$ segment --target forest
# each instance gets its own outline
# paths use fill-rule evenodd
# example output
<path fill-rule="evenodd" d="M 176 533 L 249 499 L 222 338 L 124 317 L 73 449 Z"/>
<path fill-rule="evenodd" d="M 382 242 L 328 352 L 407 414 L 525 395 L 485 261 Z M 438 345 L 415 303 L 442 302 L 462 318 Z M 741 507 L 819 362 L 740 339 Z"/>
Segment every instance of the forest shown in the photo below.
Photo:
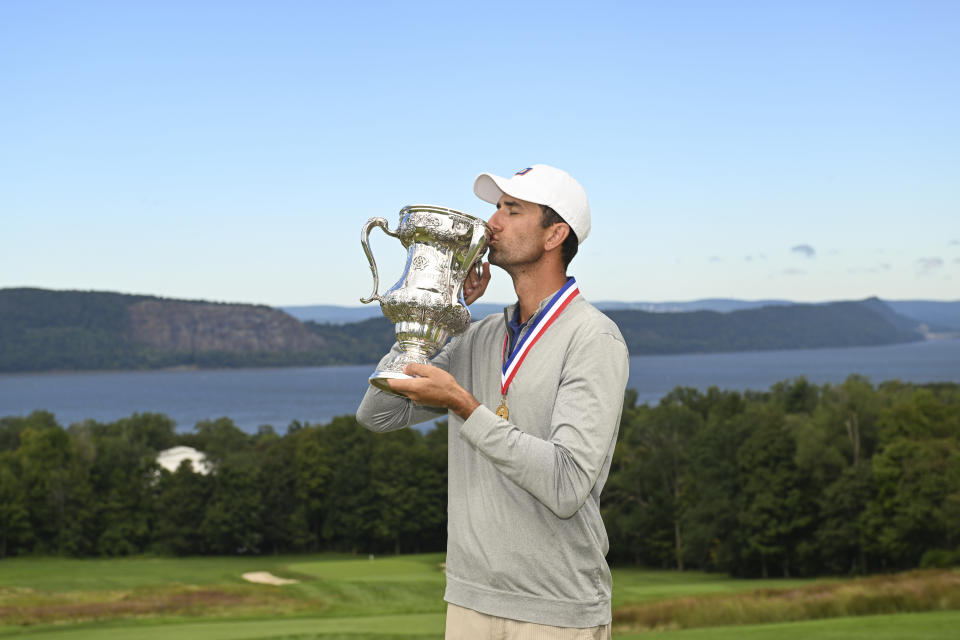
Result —
<path fill-rule="evenodd" d="M 866 574 L 913 568 L 960 565 L 960 384 L 914 384 L 890 381 L 878 385 L 854 375 L 841 384 L 817 386 L 802 378 L 780 382 L 764 393 L 677 388 L 655 405 L 636 405 L 637 392 L 628 389 L 616 449 L 601 505 L 610 540 L 609 560 L 614 564 L 715 571 L 744 577 Z M 266 554 L 331 550 L 358 553 L 441 551 L 445 545 L 447 424 L 441 420 L 426 431 L 408 429 L 381 435 L 366 431 L 349 415 L 324 424 L 290 424 L 282 436 L 269 426 L 248 435 L 226 418 L 202 422 L 185 432 L 162 414 L 137 414 L 108 424 L 88 421 L 63 427 L 49 411 L 27 415 L 0 418 L 0 557 L 37 554 L 78 557 L 131 555 Z M 180 444 L 203 451 L 215 469 L 209 476 L 196 473 L 185 463 L 173 474 L 156 464 L 157 452 Z"/>

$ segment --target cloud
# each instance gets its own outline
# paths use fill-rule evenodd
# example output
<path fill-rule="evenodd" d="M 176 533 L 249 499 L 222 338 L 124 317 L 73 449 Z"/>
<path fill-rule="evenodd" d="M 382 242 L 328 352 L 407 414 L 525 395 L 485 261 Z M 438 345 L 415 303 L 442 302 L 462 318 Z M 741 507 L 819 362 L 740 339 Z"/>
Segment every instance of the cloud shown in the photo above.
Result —
<path fill-rule="evenodd" d="M 806 272 L 802 270 L 793 268 L 787 268 L 789 269 L 784 269 L 781 273 L 788 276 L 804 275 Z"/>
<path fill-rule="evenodd" d="M 723 259 L 717 256 L 711 256 L 708 261 L 715 263 L 721 262 L 724 260 Z"/>
<path fill-rule="evenodd" d="M 954 245 L 960 245 L 960 239 L 954 239 L 949 242 L 949 245 L 953 246 Z"/>
<path fill-rule="evenodd" d="M 815 250 L 812 246 L 805 244 L 801 244 L 795 246 L 791 248 L 791 251 L 803 254 L 806 258 L 813 258 L 816 254 Z"/>
<path fill-rule="evenodd" d="M 956 264 L 960 264 L 960 258 L 956 258 L 952 261 Z"/>
<path fill-rule="evenodd" d="M 923 275 L 933 272 L 943 266 L 944 262 L 940 257 L 932 257 L 930 258 L 921 258 L 916 261 L 917 267 L 920 274 Z"/>

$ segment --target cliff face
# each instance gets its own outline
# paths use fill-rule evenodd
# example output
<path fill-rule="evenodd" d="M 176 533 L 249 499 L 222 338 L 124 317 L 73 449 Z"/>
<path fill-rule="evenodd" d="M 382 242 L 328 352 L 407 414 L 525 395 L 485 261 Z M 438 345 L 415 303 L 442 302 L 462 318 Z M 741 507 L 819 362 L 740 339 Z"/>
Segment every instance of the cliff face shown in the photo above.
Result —
<path fill-rule="evenodd" d="M 213 351 L 229 353 L 273 352 L 302 352 L 322 346 L 323 340 L 294 318 L 281 311 L 261 306 L 149 299 L 132 304 L 128 309 L 131 337 L 134 342 L 167 352 L 190 353 Z"/>

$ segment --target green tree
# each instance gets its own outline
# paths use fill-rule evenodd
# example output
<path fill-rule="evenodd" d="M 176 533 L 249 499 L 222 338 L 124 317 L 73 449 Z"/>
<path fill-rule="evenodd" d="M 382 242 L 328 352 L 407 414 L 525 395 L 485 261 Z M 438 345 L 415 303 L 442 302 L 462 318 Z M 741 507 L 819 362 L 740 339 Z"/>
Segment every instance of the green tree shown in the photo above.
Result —
<path fill-rule="evenodd" d="M 803 477 L 795 463 L 796 447 L 791 423 L 776 404 L 749 408 L 745 416 L 753 422 L 754 430 L 738 450 L 737 459 L 741 477 L 745 478 L 740 497 L 739 522 L 744 544 L 744 561 L 758 564 L 762 577 L 768 577 L 772 563 L 779 563 L 784 577 L 791 575 L 790 567 L 796 558 L 794 551 L 798 543 L 802 541 L 813 521 L 813 511 Z M 743 566 L 742 571 L 751 572 L 750 566 Z"/>
<path fill-rule="evenodd" d="M 185 444 L 203 452 L 211 463 L 216 466 L 231 455 L 251 451 L 252 438 L 236 426 L 232 420 L 223 416 L 215 420 L 207 420 L 199 422 L 195 425 L 194 434 L 186 434 L 180 438 L 182 444 Z"/>
<path fill-rule="evenodd" d="M 687 530 L 686 557 L 692 565 L 703 569 L 730 571 L 738 566 L 741 540 L 738 523 L 738 498 L 743 480 L 737 461 L 737 452 L 754 429 L 754 423 L 750 416 L 744 416 L 748 402 L 738 393 L 708 390 L 710 402 L 706 415 L 706 424 L 698 433 L 692 445 L 691 461 L 688 466 L 688 504 L 685 511 L 685 525 Z"/>
<path fill-rule="evenodd" d="M 880 397 L 867 379 L 852 375 L 840 386 L 825 385 L 811 420 L 804 422 L 797 434 L 797 465 L 813 484 L 817 493 L 819 524 L 814 537 L 802 543 L 801 551 L 810 557 L 808 565 L 812 572 L 828 571 L 832 573 L 867 573 L 866 533 L 863 529 L 861 517 L 874 494 L 872 469 L 869 463 L 878 442 L 877 418 L 880 408 Z"/>
<path fill-rule="evenodd" d="M 16 453 L 24 484 L 27 488 L 27 502 L 31 529 L 35 542 L 34 551 L 55 553 L 63 555 L 89 553 L 92 549 L 92 542 L 89 538 L 90 522 L 94 515 L 90 498 L 91 492 L 84 470 L 77 465 L 71 450 L 71 442 L 67 433 L 57 425 L 30 423 L 20 434 L 21 443 Z"/>
<path fill-rule="evenodd" d="M 222 460 L 213 473 L 213 488 L 199 527 L 199 533 L 208 552 L 219 554 L 256 554 L 260 552 L 263 539 L 263 504 L 261 490 L 261 477 L 255 455 L 234 454 Z"/>
<path fill-rule="evenodd" d="M 699 392 L 691 389 L 679 389 L 666 396 L 653 410 L 646 406 L 625 409 L 621 423 L 621 429 L 604 495 L 604 513 L 611 530 L 611 545 L 618 548 L 614 557 L 629 557 L 637 561 L 684 569 L 684 521 L 689 499 L 686 494 L 687 472 L 693 439 L 702 426 L 701 415 L 686 405 L 699 401 Z"/>
<path fill-rule="evenodd" d="M 921 440 L 899 439 L 888 445 L 873 460 L 873 471 L 878 495 L 864 514 L 864 525 L 868 530 L 871 549 L 890 563 L 883 568 L 909 568 L 917 566 L 925 552 L 932 549 L 955 549 L 960 542 L 960 532 L 957 528 L 957 504 L 960 500 L 960 448 L 956 438 L 933 438 Z"/>
<path fill-rule="evenodd" d="M 163 469 L 158 472 L 155 487 L 157 516 L 151 544 L 157 551 L 179 555 L 199 554 L 209 552 L 200 533 L 200 523 L 203 522 L 207 505 L 213 492 L 214 478 L 195 472 L 189 462 L 185 460 L 173 473 Z"/>
<path fill-rule="evenodd" d="M 286 550 L 317 550 L 319 542 L 319 529 L 323 516 L 320 506 L 323 500 L 324 478 L 328 474 L 325 451 L 320 444 L 317 427 L 302 427 L 298 426 L 281 438 L 261 439 L 256 443 L 257 455 L 260 462 L 262 483 L 264 549 L 276 553 Z"/>
<path fill-rule="evenodd" d="M 9 554 L 28 550 L 32 537 L 30 526 L 27 490 L 21 479 L 22 473 L 16 454 L 10 451 L 0 451 L 0 560 Z"/>
<path fill-rule="evenodd" d="M 353 416 L 341 416 L 335 418 L 322 429 L 323 440 L 329 452 L 330 472 L 322 508 L 324 515 L 321 533 L 326 548 L 355 552 L 371 548 L 378 514 L 376 493 L 371 480 L 371 461 L 373 457 L 374 438 L 382 437 L 382 434 L 374 434 L 363 428 Z"/>

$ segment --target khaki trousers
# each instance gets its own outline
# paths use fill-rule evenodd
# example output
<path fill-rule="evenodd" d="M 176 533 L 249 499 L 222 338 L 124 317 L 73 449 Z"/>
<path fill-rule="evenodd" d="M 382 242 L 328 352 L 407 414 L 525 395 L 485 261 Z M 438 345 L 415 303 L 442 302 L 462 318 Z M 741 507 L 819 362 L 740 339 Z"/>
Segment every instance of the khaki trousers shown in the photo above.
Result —
<path fill-rule="evenodd" d="M 505 619 L 489 615 L 448 603 L 447 608 L 445 640 L 611 640 L 611 625 L 588 628 L 564 628 Z"/>

